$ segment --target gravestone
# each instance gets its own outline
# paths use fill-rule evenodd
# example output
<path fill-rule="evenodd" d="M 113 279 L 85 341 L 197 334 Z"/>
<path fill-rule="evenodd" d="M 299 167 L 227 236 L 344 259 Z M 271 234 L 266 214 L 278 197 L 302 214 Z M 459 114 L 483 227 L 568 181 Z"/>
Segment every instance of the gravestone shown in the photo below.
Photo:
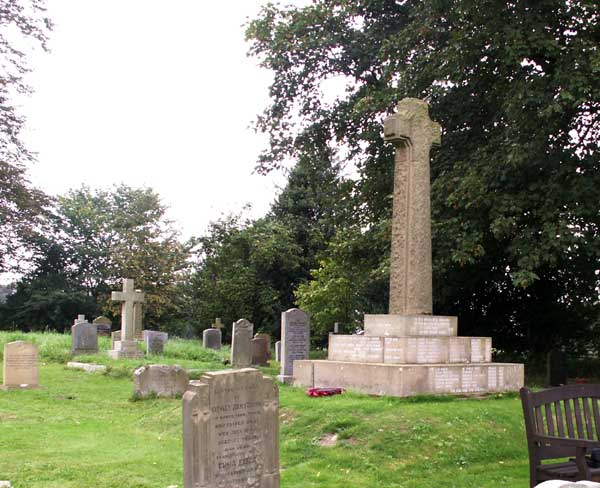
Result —
<path fill-rule="evenodd" d="M 548 386 L 552 387 L 566 385 L 568 376 L 567 361 L 567 356 L 564 352 L 557 350 L 551 350 L 547 355 L 547 376 L 546 381 Z"/>
<path fill-rule="evenodd" d="M 79 314 L 75 320 L 74 318 L 73 325 L 79 324 L 77 323 L 87 322 L 85 315 Z"/>
<path fill-rule="evenodd" d="M 251 340 L 252 364 L 254 366 L 268 366 L 269 350 L 269 344 L 265 337 L 258 337 L 258 335 Z"/>
<path fill-rule="evenodd" d="M 120 330 L 111 333 L 111 349 L 114 349 L 114 343 L 121 340 L 121 332 Z"/>
<path fill-rule="evenodd" d="M 232 335 L 231 358 L 231 364 L 233 368 L 246 368 L 251 366 L 252 356 L 251 342 L 253 334 L 253 324 L 245 319 L 241 319 L 233 324 Z"/>
<path fill-rule="evenodd" d="M 144 293 L 135 290 L 133 279 L 123 279 L 123 291 L 119 292 L 112 291 L 112 300 L 122 302 L 121 311 L 121 335 L 119 340 L 115 340 L 111 350 L 107 352 L 112 359 L 126 358 L 141 358 L 143 354 L 139 351 L 135 337 L 134 307 L 136 303 L 142 303 L 144 300 Z"/>
<path fill-rule="evenodd" d="M 163 332 L 147 330 L 143 330 L 143 336 L 146 348 L 146 354 L 163 354 L 164 346 L 168 340 L 168 334 Z"/>
<path fill-rule="evenodd" d="M 3 371 L 3 382 L 2 389 L 33 389 L 38 387 L 38 348 L 36 345 L 22 341 L 16 341 L 4 344 Z"/>
<path fill-rule="evenodd" d="M 339 323 L 337 322 L 334 323 L 334 328 L 333 333 L 335 334 L 339 334 Z"/>
<path fill-rule="evenodd" d="M 267 344 L 268 358 L 268 359 L 272 359 L 271 346 L 271 338 L 270 334 L 264 333 L 258 333 L 253 337 L 261 339 L 259 338 L 261 338 L 265 340 Z"/>
<path fill-rule="evenodd" d="M 277 341 L 275 344 L 275 360 L 278 362 L 280 362 L 281 358 L 281 341 Z"/>
<path fill-rule="evenodd" d="M 94 354 L 98 352 L 98 343 L 97 328 L 94 324 L 87 322 L 79 322 L 71 327 L 72 343 L 72 355 L 85 354 Z"/>
<path fill-rule="evenodd" d="M 200 380 L 191 381 L 183 398 L 184 488 L 280 488 L 279 461 L 279 408 L 278 389 L 274 382 L 256 369 L 246 369 L 205 373 Z"/>
<path fill-rule="evenodd" d="M 291 383 L 293 380 L 293 364 L 295 360 L 305 360 L 309 358 L 310 342 L 310 320 L 308 315 L 303 311 L 297 308 L 294 308 L 282 313 L 281 324 L 281 340 L 282 344 L 281 349 L 281 369 L 278 378 L 281 382 Z"/>
<path fill-rule="evenodd" d="M 133 315 L 134 325 L 134 338 L 139 341 L 143 341 L 143 308 L 143 297 L 142 300 L 134 303 Z M 135 290 L 135 291 L 143 296 L 142 290 Z"/>
<path fill-rule="evenodd" d="M 133 374 L 134 384 L 134 396 L 138 398 L 144 398 L 153 395 L 164 397 L 174 397 L 182 394 L 186 391 L 189 379 L 186 370 L 179 366 L 159 365 L 151 365 L 141 367 L 135 370 Z"/>
<path fill-rule="evenodd" d="M 111 332 L 112 324 L 111 320 L 104 316 L 100 316 L 93 320 L 93 324 L 97 325 L 97 332 L 99 336 L 104 336 L 111 337 Z"/>
<path fill-rule="evenodd" d="M 220 350 L 222 345 L 222 334 L 220 329 L 214 328 L 210 328 L 203 331 L 203 347 L 212 349 L 216 350 Z"/>

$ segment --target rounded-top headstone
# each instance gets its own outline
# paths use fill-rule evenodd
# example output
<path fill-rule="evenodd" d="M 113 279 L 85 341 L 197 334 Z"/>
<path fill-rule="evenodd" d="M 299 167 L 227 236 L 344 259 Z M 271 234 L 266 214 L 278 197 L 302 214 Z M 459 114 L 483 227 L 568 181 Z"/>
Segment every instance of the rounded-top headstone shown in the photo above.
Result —
<path fill-rule="evenodd" d="M 210 328 L 203 331 L 203 347 L 212 349 L 216 350 L 220 350 L 222 346 L 222 337 L 221 330 L 214 328 Z"/>

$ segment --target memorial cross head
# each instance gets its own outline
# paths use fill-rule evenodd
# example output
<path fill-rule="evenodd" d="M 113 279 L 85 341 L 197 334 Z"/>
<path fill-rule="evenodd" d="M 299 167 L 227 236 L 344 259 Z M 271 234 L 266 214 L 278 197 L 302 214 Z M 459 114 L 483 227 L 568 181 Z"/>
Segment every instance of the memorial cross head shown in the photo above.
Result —
<path fill-rule="evenodd" d="M 145 299 L 144 293 L 138 290 L 135 290 L 134 283 L 134 279 L 123 279 L 123 291 L 113 291 L 111 297 L 113 301 L 117 301 L 129 303 L 143 303 Z"/>
<path fill-rule="evenodd" d="M 224 328 L 224 324 L 221 322 L 221 318 L 216 318 L 215 321 L 216 322 L 212 324 L 212 327 L 216 329 L 222 329 Z"/>
<path fill-rule="evenodd" d="M 439 146 L 441 143 L 441 128 L 440 124 L 431 120 L 429 116 L 428 103 L 422 100 L 411 98 L 405 98 L 398 103 L 397 108 L 397 113 L 387 118 L 384 122 L 384 137 L 387 142 L 391 142 L 395 145 L 414 144 L 417 138 L 421 139 L 422 143 L 429 146 L 434 145 Z"/>

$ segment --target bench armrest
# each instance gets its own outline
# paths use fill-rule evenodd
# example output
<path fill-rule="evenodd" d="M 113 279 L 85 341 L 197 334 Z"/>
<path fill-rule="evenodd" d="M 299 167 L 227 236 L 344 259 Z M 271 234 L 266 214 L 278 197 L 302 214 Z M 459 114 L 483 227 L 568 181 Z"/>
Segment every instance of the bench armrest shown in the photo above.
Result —
<path fill-rule="evenodd" d="M 533 440 L 538 442 L 559 445 L 565 447 L 571 447 L 578 448 L 576 447 L 587 448 L 600 448 L 600 441 L 595 441 L 583 439 L 577 439 L 540 435 L 534 435 Z"/>

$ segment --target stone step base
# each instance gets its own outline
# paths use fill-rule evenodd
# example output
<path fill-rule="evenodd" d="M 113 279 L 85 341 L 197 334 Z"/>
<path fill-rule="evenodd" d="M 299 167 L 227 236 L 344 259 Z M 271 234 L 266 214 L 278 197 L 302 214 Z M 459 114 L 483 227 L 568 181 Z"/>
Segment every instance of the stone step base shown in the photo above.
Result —
<path fill-rule="evenodd" d="M 366 314 L 364 317 L 364 327 L 365 335 L 370 336 L 456 336 L 458 319 L 454 316 L 417 315 L 373 314 Z"/>
<path fill-rule="evenodd" d="M 294 386 L 305 387 L 320 387 L 327 388 L 340 387 L 350 390 L 369 394 L 402 397 L 423 394 L 446 394 L 473 395 L 497 392 L 517 391 L 524 385 L 524 369 L 523 364 L 503 363 L 455 364 L 440 364 L 420 365 L 416 364 L 396 365 L 377 363 L 364 363 L 318 360 L 295 360 L 294 365 Z"/>
<path fill-rule="evenodd" d="M 403 364 L 470 363 L 491 363 L 491 353 L 492 343 L 491 338 L 480 337 L 428 336 L 380 337 L 360 335 L 342 335 L 330 334 L 329 338 L 328 357 L 329 361 L 340 361 L 370 363 Z"/>
<path fill-rule="evenodd" d="M 113 344 L 113 348 L 110 350 L 108 352 L 109 357 L 113 359 L 134 358 L 139 358 L 143 357 L 142 352 L 138 349 L 137 345 L 137 341 L 133 340 L 116 340 Z"/>

